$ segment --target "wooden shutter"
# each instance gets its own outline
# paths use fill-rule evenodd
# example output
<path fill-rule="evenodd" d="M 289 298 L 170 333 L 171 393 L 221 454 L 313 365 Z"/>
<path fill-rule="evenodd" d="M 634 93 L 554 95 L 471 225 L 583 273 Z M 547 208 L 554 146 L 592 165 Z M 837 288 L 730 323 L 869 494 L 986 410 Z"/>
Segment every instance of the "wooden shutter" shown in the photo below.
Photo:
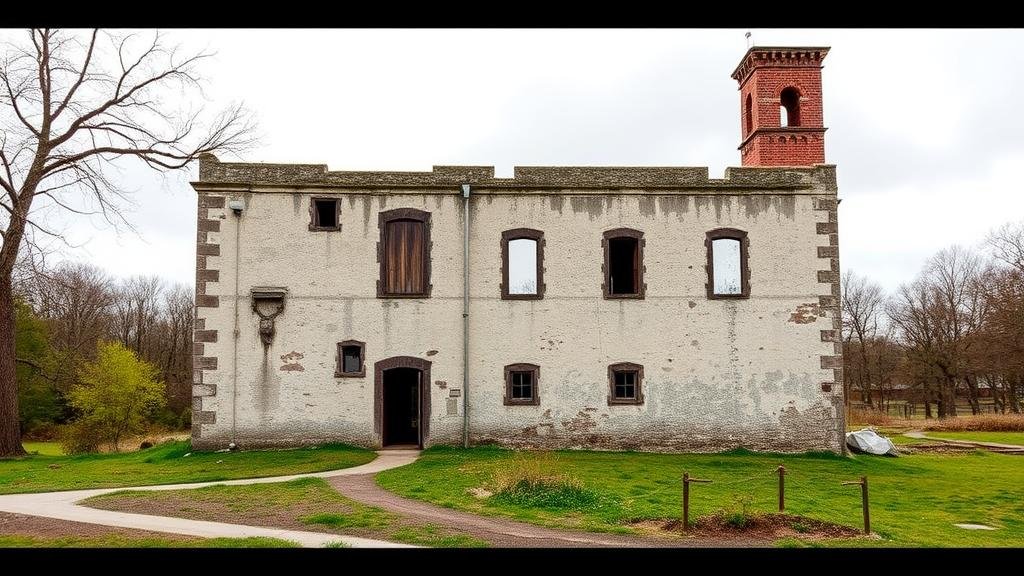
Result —
<path fill-rule="evenodd" d="M 385 292 L 392 294 L 419 294 L 425 292 L 425 239 L 424 222 L 412 220 L 394 220 L 387 223 L 385 238 Z"/>

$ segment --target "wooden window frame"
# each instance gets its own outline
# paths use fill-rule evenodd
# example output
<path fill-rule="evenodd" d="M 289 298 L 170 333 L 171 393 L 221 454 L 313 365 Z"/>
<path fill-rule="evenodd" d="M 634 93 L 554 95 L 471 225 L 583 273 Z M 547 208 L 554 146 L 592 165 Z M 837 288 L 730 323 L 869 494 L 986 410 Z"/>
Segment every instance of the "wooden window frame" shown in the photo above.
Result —
<path fill-rule="evenodd" d="M 509 406 L 519 405 L 536 406 L 540 405 L 539 390 L 539 366 L 534 364 L 526 363 L 517 363 L 504 366 L 505 392 L 504 405 Z M 512 398 L 512 374 L 515 372 L 532 372 L 533 399 L 528 400 Z"/>
<path fill-rule="evenodd" d="M 750 276 L 748 260 L 749 242 L 747 231 L 731 228 L 719 228 L 707 232 L 705 242 L 707 258 L 706 267 L 707 280 L 706 289 L 708 299 L 748 299 L 750 295 Z M 716 294 L 714 290 L 714 275 L 713 242 L 720 239 L 731 239 L 740 241 L 740 257 L 741 291 L 737 294 Z"/>
<path fill-rule="evenodd" d="M 603 232 L 602 245 L 603 250 L 602 281 L 602 290 L 604 299 L 644 299 L 646 291 L 644 257 L 645 242 L 642 231 L 629 228 L 618 228 Z M 637 292 L 626 294 L 613 294 L 609 292 L 610 256 L 610 239 L 623 237 L 636 239 L 637 245 L 637 273 L 636 282 Z"/>
<path fill-rule="evenodd" d="M 379 276 L 377 282 L 377 297 L 390 299 L 409 298 L 429 298 L 432 290 L 431 277 L 431 262 L 432 246 L 430 233 L 431 229 L 431 213 L 413 208 L 400 208 L 381 212 L 378 217 L 379 239 L 377 246 L 377 256 L 379 264 Z M 422 283 L 424 291 L 417 293 L 388 293 L 384 291 L 386 275 L 386 236 L 387 224 L 395 220 L 413 220 L 423 223 L 424 231 L 424 238 L 423 242 L 425 251 Z"/>
<path fill-rule="evenodd" d="M 337 343 L 336 365 L 335 378 L 364 378 L 366 374 L 365 364 L 366 365 L 365 342 L 354 340 L 348 340 Z M 343 349 L 346 347 L 358 347 L 360 351 L 360 369 L 356 372 L 344 372 L 344 364 Z"/>
<path fill-rule="evenodd" d="M 644 369 L 642 365 L 629 362 L 621 362 L 608 365 L 608 380 L 609 384 L 608 405 L 640 405 L 644 403 L 643 388 L 643 379 Z M 617 398 L 615 395 L 615 372 L 636 372 L 635 393 L 635 398 Z"/>
<path fill-rule="evenodd" d="M 501 256 L 502 260 L 502 279 L 500 287 L 502 300 L 539 300 L 543 299 L 545 288 L 543 277 L 544 268 L 543 263 L 545 239 L 543 231 L 526 228 L 518 228 L 502 232 Z M 528 238 L 535 241 L 537 250 L 536 259 L 536 294 L 509 294 L 509 241 Z"/>
<path fill-rule="evenodd" d="M 322 196 L 311 196 L 309 204 L 310 222 L 308 227 L 310 231 L 341 231 L 341 203 L 340 198 L 336 197 Z M 316 206 L 316 201 L 332 201 L 335 205 L 335 210 L 336 226 L 321 226 L 319 223 L 319 215 Z"/>

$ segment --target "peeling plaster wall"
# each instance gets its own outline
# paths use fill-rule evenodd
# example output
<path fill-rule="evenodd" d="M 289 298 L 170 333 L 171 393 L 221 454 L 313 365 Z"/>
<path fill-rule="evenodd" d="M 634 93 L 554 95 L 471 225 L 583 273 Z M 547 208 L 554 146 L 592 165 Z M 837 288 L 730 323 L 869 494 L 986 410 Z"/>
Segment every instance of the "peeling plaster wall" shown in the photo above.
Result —
<path fill-rule="evenodd" d="M 475 193 L 471 207 L 470 409 L 472 441 L 527 446 L 713 451 L 739 447 L 775 451 L 842 450 L 842 397 L 833 372 L 824 359 L 840 352 L 822 332 L 833 330 L 835 308 L 818 304 L 833 288 L 818 272 L 829 267 L 818 248 L 829 243 L 828 231 L 818 225 L 835 217 L 815 205 L 816 198 L 835 199 L 835 186 L 820 183 L 800 192 L 688 194 L 661 190 L 602 190 L 595 193 Z M 312 192 L 200 192 L 245 200 L 248 206 L 240 220 L 222 208 L 199 216 L 220 220 L 219 232 L 209 232 L 207 242 L 220 244 L 219 255 L 205 255 L 207 268 L 219 270 L 219 281 L 205 283 L 205 296 L 218 295 L 220 305 L 196 309 L 206 328 L 220 332 L 216 342 L 205 343 L 204 356 L 217 358 L 216 368 L 202 371 L 201 411 L 216 414 L 198 427 L 194 440 L 200 447 L 222 447 L 234 439 L 241 446 L 312 444 L 330 440 L 379 447 L 381 438 L 374 428 L 374 362 L 395 356 L 411 356 L 431 361 L 429 444 L 461 442 L 462 395 L 450 409 L 451 391 L 462 389 L 462 200 L 454 189 L 432 191 L 339 188 Z M 424 299 L 376 299 L 378 212 L 403 206 L 431 212 L 432 297 Z M 545 295 L 540 301 L 501 301 L 501 231 L 521 226 L 545 231 Z M 751 298 L 743 300 L 710 300 L 706 298 L 705 232 L 722 226 L 748 231 Z M 602 232 L 620 226 L 644 231 L 645 300 L 602 299 Z M 290 290 L 271 345 L 265 354 L 247 292 L 256 286 L 285 286 Z M 504 406 L 503 366 L 523 362 L 540 365 L 539 406 Z M 629 361 L 644 365 L 643 405 L 608 405 L 608 364 Z M 309 232 L 309 197 L 335 194 L 341 199 L 341 231 Z M 335 378 L 336 343 L 351 339 L 366 342 L 365 378 Z M 237 388 L 233 388 L 233 307 L 235 227 L 241 222 Z"/>

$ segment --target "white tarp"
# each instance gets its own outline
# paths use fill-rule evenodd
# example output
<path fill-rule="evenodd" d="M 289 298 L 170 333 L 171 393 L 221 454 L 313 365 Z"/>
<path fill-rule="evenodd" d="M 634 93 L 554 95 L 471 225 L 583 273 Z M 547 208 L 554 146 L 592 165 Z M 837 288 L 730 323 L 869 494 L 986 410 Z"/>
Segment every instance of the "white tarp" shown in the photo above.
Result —
<path fill-rule="evenodd" d="M 863 430 L 848 432 L 846 434 L 846 443 L 851 450 L 860 453 L 897 456 L 898 454 L 894 444 L 886 437 L 881 436 L 870 429 L 861 429 Z"/>

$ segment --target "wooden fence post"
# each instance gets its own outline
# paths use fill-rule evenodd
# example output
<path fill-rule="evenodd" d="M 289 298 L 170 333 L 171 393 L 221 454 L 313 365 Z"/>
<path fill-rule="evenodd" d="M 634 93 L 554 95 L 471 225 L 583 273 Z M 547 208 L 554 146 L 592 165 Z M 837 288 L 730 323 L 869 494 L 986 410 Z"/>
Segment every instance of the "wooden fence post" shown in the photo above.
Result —
<path fill-rule="evenodd" d="M 778 467 L 779 481 L 778 508 L 780 513 L 784 513 L 785 508 L 784 499 L 784 486 L 785 470 L 784 466 L 781 465 Z"/>
<path fill-rule="evenodd" d="M 862 476 L 860 481 L 852 482 L 843 482 L 842 485 L 860 485 L 862 494 L 862 508 L 863 512 L 864 534 L 870 534 L 870 521 L 869 510 L 868 487 L 868 481 L 867 476 Z"/>

